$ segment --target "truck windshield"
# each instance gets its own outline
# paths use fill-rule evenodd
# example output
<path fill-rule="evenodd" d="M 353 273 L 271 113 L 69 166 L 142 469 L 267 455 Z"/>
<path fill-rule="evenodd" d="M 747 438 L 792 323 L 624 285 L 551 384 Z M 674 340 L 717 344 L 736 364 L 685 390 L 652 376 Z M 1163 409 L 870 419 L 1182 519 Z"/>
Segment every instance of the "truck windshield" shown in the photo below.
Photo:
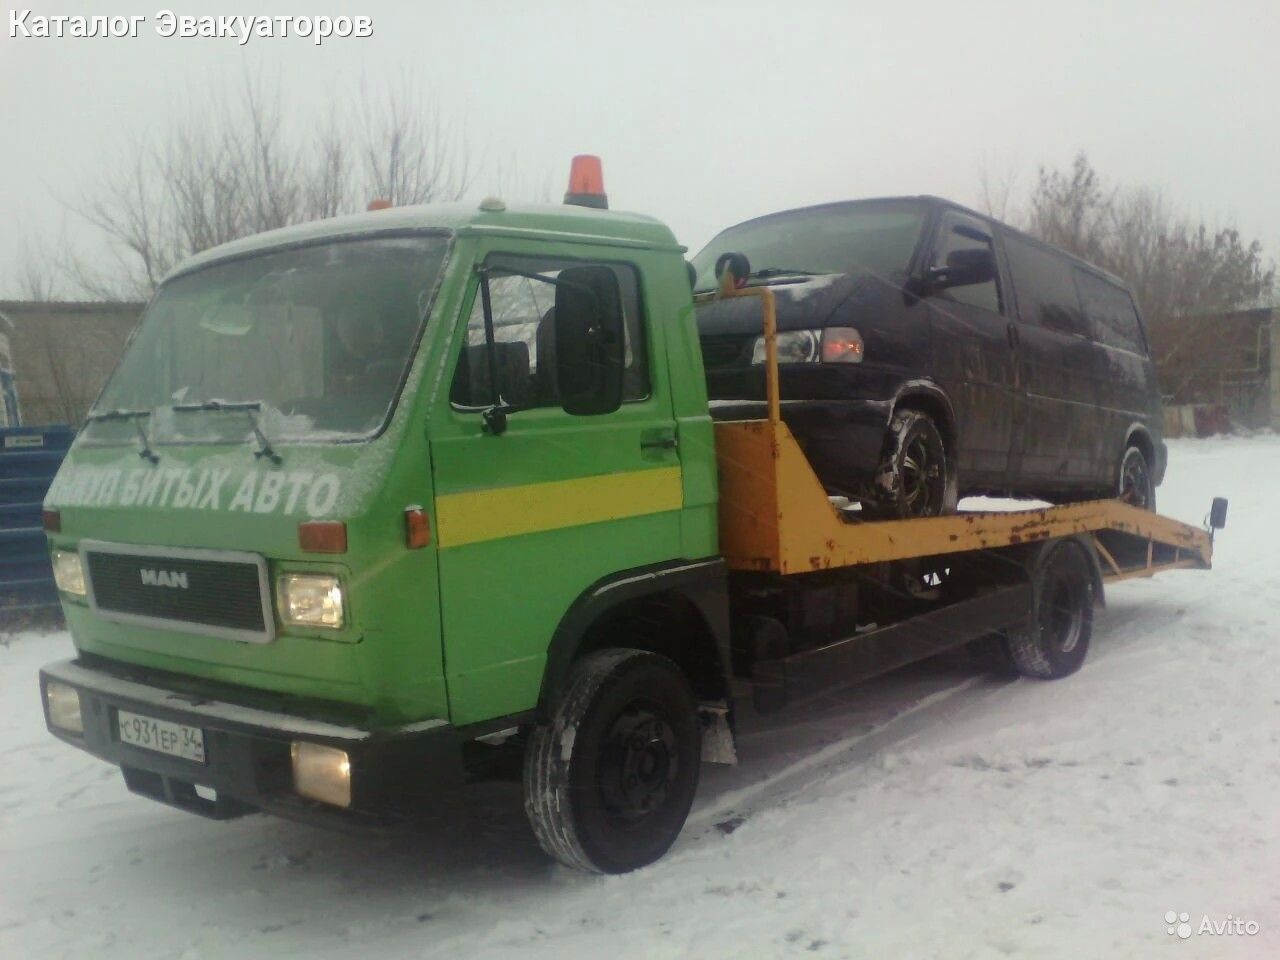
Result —
<path fill-rule="evenodd" d="M 745 253 L 754 272 L 776 277 L 788 272 L 819 274 L 867 272 L 899 282 L 903 279 L 921 238 L 927 214 L 926 203 L 914 200 L 876 200 L 824 205 L 779 213 L 741 223 L 718 234 L 692 261 L 697 271 L 696 290 L 709 290 L 715 287 L 714 263 L 723 252 Z"/>
<path fill-rule="evenodd" d="M 450 245 L 448 237 L 417 235 L 348 240 L 274 251 L 213 265 L 164 283 L 145 315 L 129 349 L 92 411 L 149 410 L 151 438 L 155 443 L 209 440 L 241 441 L 252 428 L 249 418 L 219 415 L 225 404 L 256 402 L 261 430 L 275 442 L 356 440 L 375 434 L 385 425 L 405 375 Z M 88 423 L 85 431 L 96 441 L 133 442 L 133 426 L 108 418 Z"/>

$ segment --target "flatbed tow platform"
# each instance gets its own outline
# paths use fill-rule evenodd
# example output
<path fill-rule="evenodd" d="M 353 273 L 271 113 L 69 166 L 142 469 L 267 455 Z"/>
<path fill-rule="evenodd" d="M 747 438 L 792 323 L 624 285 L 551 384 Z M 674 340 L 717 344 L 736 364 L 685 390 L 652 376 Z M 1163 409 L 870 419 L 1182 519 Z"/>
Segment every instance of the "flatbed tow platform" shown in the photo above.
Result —
<path fill-rule="evenodd" d="M 767 418 L 715 423 L 721 553 L 730 572 L 737 670 L 760 713 L 768 713 L 791 701 L 864 679 L 967 643 L 986 665 L 1048 679 L 1069 675 L 1081 666 L 1092 634 L 1093 609 L 1104 604 L 1104 584 L 1181 569 L 1211 569 L 1214 531 L 1225 525 L 1227 500 L 1215 497 L 1204 529 L 1113 499 L 1004 511 L 965 512 L 919 519 L 863 519 L 859 511 L 833 503 L 781 415 L 773 294 L 767 287 L 723 289 L 713 296 L 762 299 L 766 353 Z"/>

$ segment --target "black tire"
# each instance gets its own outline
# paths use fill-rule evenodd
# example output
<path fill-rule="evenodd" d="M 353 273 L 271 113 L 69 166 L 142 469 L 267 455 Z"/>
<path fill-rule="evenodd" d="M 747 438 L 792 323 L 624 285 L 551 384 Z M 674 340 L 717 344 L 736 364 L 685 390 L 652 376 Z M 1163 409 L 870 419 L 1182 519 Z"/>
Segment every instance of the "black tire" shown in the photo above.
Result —
<path fill-rule="evenodd" d="M 956 511 L 958 480 L 938 427 L 927 413 L 912 409 L 903 409 L 895 412 L 890 421 L 880 462 L 874 481 L 874 500 L 865 506 L 873 516 L 885 518 L 910 518 L 936 516 Z"/>
<path fill-rule="evenodd" d="M 526 748 L 524 770 L 525 810 L 539 843 L 548 854 L 568 866 L 600 873 L 625 873 L 653 862 L 665 854 L 681 831 L 691 807 L 699 778 L 701 735 L 696 701 L 687 678 L 670 659 L 641 650 L 618 648 L 588 654 L 573 667 L 549 723 L 536 727 Z"/>
<path fill-rule="evenodd" d="M 1133 506 L 1154 511 L 1156 507 L 1156 498 L 1154 482 L 1149 463 L 1144 453 L 1137 446 L 1128 446 L 1122 456 L 1118 471 L 1118 497 Z"/>
<path fill-rule="evenodd" d="M 1024 676 L 1045 679 L 1056 679 L 1068 676 L 1080 669 L 1087 655 L 1092 633 L 1095 585 L 1092 567 L 1083 547 L 1075 541 L 1063 540 L 1049 549 L 1033 573 L 1034 607 L 1031 623 L 1025 628 L 1008 632 L 1006 636 L 1008 652 L 1016 670 Z"/>
<path fill-rule="evenodd" d="M 1010 653 L 1008 637 L 1004 632 L 998 632 L 970 641 L 965 648 L 970 664 L 980 671 L 1003 677 L 1017 676 L 1020 672 Z"/>

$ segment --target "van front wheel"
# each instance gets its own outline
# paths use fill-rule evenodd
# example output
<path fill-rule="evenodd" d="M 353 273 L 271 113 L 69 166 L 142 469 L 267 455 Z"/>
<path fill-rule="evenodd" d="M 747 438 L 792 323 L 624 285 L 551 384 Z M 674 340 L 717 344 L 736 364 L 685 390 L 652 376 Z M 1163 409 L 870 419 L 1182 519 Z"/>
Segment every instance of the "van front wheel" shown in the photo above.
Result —
<path fill-rule="evenodd" d="M 896 411 L 890 421 L 880 462 L 874 481 L 875 494 L 873 502 L 864 505 L 873 516 L 887 518 L 912 518 L 937 516 L 956 511 L 958 484 L 956 473 L 937 425 L 926 412 L 907 408 Z"/>
<path fill-rule="evenodd" d="M 549 721 L 536 727 L 526 747 L 524 770 L 525 811 L 540 844 L 548 854 L 568 866 L 600 873 L 625 873 L 650 863 L 665 855 L 682 828 L 690 810 L 698 782 L 701 742 L 696 700 L 688 681 L 672 660 L 645 651 L 621 648 L 590 653 L 574 666 Z"/>

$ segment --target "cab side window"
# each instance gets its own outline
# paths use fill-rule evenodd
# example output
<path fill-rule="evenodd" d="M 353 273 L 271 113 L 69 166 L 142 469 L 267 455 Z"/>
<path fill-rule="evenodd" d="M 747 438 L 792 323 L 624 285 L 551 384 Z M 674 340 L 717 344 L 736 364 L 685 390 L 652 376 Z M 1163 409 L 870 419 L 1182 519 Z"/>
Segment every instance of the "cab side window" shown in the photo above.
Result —
<path fill-rule="evenodd" d="M 1005 234 L 1004 244 L 1017 301 L 1019 319 L 1026 323 L 1037 325 L 1062 333 L 1089 336 L 1089 330 L 1082 313 L 1071 262 L 1018 237 Z"/>
<path fill-rule="evenodd" d="M 623 402 L 637 402 L 650 396 L 649 369 L 638 273 L 631 265 L 513 257 L 493 257 L 486 264 L 486 274 L 478 280 L 466 330 L 466 339 L 456 368 L 450 392 L 451 403 L 460 408 L 486 408 L 500 395 L 503 402 L 524 408 L 561 406 L 555 359 L 556 329 L 555 305 L 557 287 L 552 283 L 562 270 L 587 265 L 608 267 L 617 278 L 622 303 L 625 335 L 625 363 L 623 381 Z M 482 284 L 487 284 L 492 314 L 495 353 L 492 367 L 486 343 Z M 491 379 L 496 373 L 498 381 L 496 394 Z"/>
<path fill-rule="evenodd" d="M 992 240 L 985 232 L 965 219 L 952 215 L 944 215 L 934 246 L 931 266 L 941 268 L 952 266 L 963 256 L 963 252 L 982 250 L 994 256 Z M 1002 301 L 998 277 L 994 277 L 989 281 L 950 287 L 935 294 L 940 298 L 988 310 L 997 313 L 1001 312 Z"/>
<path fill-rule="evenodd" d="M 1146 344 L 1132 297 L 1125 289 L 1086 271 L 1076 268 L 1075 277 L 1085 316 L 1092 330 L 1093 337 L 1104 345 L 1142 354 L 1147 352 Z"/>

